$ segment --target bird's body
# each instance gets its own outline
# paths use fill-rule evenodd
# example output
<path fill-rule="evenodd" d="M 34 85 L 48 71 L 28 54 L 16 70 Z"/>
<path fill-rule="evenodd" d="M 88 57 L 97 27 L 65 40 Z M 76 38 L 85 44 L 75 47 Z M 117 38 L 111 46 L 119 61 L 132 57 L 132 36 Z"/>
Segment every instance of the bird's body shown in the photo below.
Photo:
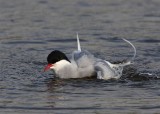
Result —
<path fill-rule="evenodd" d="M 94 68 L 93 64 L 90 60 L 87 55 L 83 55 L 82 57 L 75 61 L 76 60 L 71 59 L 70 62 L 65 60 L 61 60 L 57 62 L 51 67 L 49 68 L 53 69 L 56 75 L 56 77 L 63 78 L 63 79 L 72 78 L 81 78 L 93 76 L 94 72 Z M 83 62 L 86 61 L 86 63 Z M 79 54 L 81 54 L 80 52 Z"/>

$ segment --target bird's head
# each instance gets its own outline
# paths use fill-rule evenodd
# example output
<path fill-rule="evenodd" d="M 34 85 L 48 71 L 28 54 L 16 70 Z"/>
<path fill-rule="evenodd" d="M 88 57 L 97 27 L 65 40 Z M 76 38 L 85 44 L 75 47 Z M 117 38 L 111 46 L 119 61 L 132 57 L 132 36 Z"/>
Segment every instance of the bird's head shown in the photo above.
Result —
<path fill-rule="evenodd" d="M 44 71 L 46 71 L 50 69 L 56 70 L 55 69 L 59 66 L 63 66 L 63 63 L 68 62 L 70 62 L 66 55 L 62 52 L 57 50 L 52 51 L 48 56 L 47 59 L 48 64 L 47 65 L 44 69 Z"/>

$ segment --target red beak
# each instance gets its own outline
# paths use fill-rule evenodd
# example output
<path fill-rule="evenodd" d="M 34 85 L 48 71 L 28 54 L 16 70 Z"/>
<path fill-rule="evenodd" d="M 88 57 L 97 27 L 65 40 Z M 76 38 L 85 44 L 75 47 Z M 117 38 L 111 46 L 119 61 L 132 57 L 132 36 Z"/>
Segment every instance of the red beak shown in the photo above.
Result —
<path fill-rule="evenodd" d="M 54 64 L 49 64 L 44 68 L 44 72 L 50 69 Z"/>

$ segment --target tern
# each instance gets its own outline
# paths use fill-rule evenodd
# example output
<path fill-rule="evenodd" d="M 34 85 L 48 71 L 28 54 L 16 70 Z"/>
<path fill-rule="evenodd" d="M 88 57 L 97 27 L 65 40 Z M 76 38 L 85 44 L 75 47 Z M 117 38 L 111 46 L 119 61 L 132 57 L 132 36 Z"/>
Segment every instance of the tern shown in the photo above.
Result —
<path fill-rule="evenodd" d="M 73 52 L 72 53 L 72 58 L 69 60 L 67 56 L 62 52 L 58 50 L 55 50 L 50 53 L 47 58 L 48 65 L 45 67 L 44 71 L 46 71 L 50 69 L 54 71 L 56 77 L 63 78 L 63 79 L 72 78 L 80 78 L 96 76 L 98 80 L 99 79 L 107 80 L 110 79 L 118 79 L 122 76 L 123 68 L 128 65 L 133 64 L 136 54 L 136 49 L 134 45 L 129 41 L 123 38 L 124 41 L 131 45 L 134 51 L 134 54 L 132 58 L 126 62 L 117 64 L 113 64 L 108 61 L 97 58 L 92 54 L 86 50 L 82 50 L 80 44 L 78 33 L 77 34 L 77 50 Z"/>

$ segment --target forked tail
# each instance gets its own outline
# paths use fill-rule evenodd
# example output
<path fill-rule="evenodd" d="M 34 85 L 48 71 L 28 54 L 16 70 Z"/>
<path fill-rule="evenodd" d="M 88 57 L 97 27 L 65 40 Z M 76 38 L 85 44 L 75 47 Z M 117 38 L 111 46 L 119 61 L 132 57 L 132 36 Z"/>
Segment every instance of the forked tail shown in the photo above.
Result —
<path fill-rule="evenodd" d="M 77 34 L 77 47 L 78 51 L 82 52 L 81 51 L 81 48 L 79 39 L 78 32 Z"/>

